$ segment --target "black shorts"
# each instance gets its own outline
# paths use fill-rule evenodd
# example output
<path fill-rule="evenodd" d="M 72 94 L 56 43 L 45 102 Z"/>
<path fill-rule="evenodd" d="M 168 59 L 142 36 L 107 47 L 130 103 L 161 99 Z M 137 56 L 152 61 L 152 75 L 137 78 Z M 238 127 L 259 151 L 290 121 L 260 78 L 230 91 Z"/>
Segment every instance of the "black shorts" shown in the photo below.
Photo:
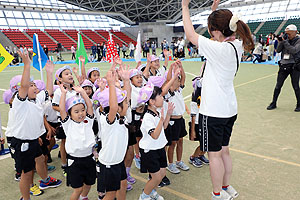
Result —
<path fill-rule="evenodd" d="M 59 139 L 66 139 L 66 136 L 62 126 L 61 124 L 56 130 L 56 138 Z"/>
<path fill-rule="evenodd" d="M 35 158 L 36 158 L 42 155 L 42 152 L 39 144 L 38 139 L 32 140 L 22 140 L 14 138 L 12 138 L 11 142 L 11 146 L 10 148 L 16 163 L 16 171 L 21 174 L 23 170 L 25 174 L 26 173 L 29 172 L 35 169 Z"/>
<path fill-rule="evenodd" d="M 93 155 L 86 157 L 81 158 L 77 157 L 73 157 L 69 155 L 67 155 L 67 161 L 68 165 L 67 170 L 67 186 L 71 186 L 73 188 L 79 188 L 83 186 L 83 184 L 87 185 L 91 185 L 95 184 L 96 178 L 96 163 L 94 159 L 93 160 Z"/>
<path fill-rule="evenodd" d="M 228 146 L 229 144 L 232 131 L 234 123 L 237 119 L 237 115 L 234 116 L 229 118 L 219 118 L 211 117 L 200 114 L 199 115 L 199 127 L 200 143 L 200 147 L 201 151 L 208 152 L 216 152 L 221 150 L 223 145 L 224 146 Z"/>
<path fill-rule="evenodd" d="M 43 143 L 40 147 L 42 151 L 43 156 L 44 155 L 48 155 L 49 151 L 48 150 L 48 146 L 50 143 L 50 141 L 46 139 L 47 135 L 47 130 L 46 133 L 45 133 L 41 136 L 39 137 L 42 139 L 42 143 Z"/>
<path fill-rule="evenodd" d="M 10 151 L 11 157 L 14 158 L 14 156 L 11 149 L 11 141 L 13 137 L 6 137 L 7 141 L 7 145 Z"/>
<path fill-rule="evenodd" d="M 98 175 L 97 182 L 97 191 L 100 192 L 105 192 L 116 191 L 120 189 L 121 187 L 121 181 L 125 180 L 127 178 L 126 169 L 124 163 L 124 161 L 121 162 L 121 163 L 114 165 L 107 166 L 100 163 L 100 171 Z"/>
<path fill-rule="evenodd" d="M 93 128 L 94 135 L 97 136 L 99 131 L 98 122 L 97 120 L 94 120 L 92 130 Z"/>
<path fill-rule="evenodd" d="M 192 141 L 200 141 L 199 129 L 199 125 L 197 124 L 195 124 L 195 130 L 196 136 L 194 140 Z M 189 122 L 189 138 L 191 141 L 191 122 Z"/>
<path fill-rule="evenodd" d="M 56 122 L 49 122 L 48 120 L 48 122 L 53 128 L 57 129 L 61 124 L 62 123 Z"/>
<path fill-rule="evenodd" d="M 165 148 L 161 148 L 163 149 L 153 150 L 148 151 L 150 152 L 144 153 L 146 152 L 142 149 L 140 149 L 141 157 L 141 170 L 140 168 L 141 173 L 154 173 L 158 172 L 161 168 L 166 168 L 167 166 L 167 161 Z"/>
<path fill-rule="evenodd" d="M 128 130 L 128 135 L 129 133 L 128 142 L 128 146 L 131 146 L 136 144 L 137 143 L 136 136 L 136 127 L 134 125 L 130 124 L 129 123 Z"/>
<path fill-rule="evenodd" d="M 170 119 L 169 125 L 168 126 L 166 130 L 165 129 L 165 134 L 168 141 L 167 146 L 171 145 L 173 141 L 177 141 L 181 138 L 185 137 L 187 134 L 186 128 L 185 125 L 185 121 L 183 117 L 179 119 Z"/>

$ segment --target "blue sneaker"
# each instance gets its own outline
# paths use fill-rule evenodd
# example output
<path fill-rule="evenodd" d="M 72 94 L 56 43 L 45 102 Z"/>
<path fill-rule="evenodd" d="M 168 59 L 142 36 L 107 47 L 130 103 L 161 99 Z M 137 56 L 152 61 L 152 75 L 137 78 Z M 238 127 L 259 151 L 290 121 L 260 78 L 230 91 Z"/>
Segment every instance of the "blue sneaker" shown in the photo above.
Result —
<path fill-rule="evenodd" d="M 194 158 L 191 156 L 190 155 L 189 162 L 189 163 L 193 165 L 194 167 L 201 168 L 203 166 L 202 162 L 198 157 L 194 157 Z"/>
<path fill-rule="evenodd" d="M 59 147 L 59 146 L 60 145 L 56 144 L 52 147 L 52 151 L 53 150 Z"/>
<path fill-rule="evenodd" d="M 50 173 L 54 171 L 55 171 L 56 167 L 55 166 L 47 165 L 48 173 Z"/>
<path fill-rule="evenodd" d="M 40 180 L 40 184 L 39 188 L 42 190 L 50 188 L 55 188 L 61 185 L 62 181 L 49 176 L 50 180 L 47 182 L 42 181 L 44 180 Z"/>
<path fill-rule="evenodd" d="M 203 155 L 198 158 L 204 163 L 202 164 L 209 165 L 209 160 Z"/>
<path fill-rule="evenodd" d="M 141 161 L 139 157 L 138 159 L 135 155 L 134 157 L 135 165 L 137 169 L 140 169 L 141 167 Z"/>

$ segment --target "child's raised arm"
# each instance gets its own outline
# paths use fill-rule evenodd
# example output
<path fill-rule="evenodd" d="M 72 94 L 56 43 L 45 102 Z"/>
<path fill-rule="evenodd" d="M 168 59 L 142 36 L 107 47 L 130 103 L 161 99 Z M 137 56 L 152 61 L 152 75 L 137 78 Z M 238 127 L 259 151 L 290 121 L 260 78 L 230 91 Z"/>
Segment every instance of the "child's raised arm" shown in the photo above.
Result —
<path fill-rule="evenodd" d="M 51 95 L 52 97 L 53 91 L 53 75 L 54 65 L 53 61 L 50 61 L 48 60 L 45 67 L 47 74 L 47 78 L 46 89 L 50 97 Z"/>
<path fill-rule="evenodd" d="M 18 93 L 20 98 L 24 98 L 23 99 L 27 97 L 29 86 L 30 88 L 30 65 L 31 61 L 30 59 L 27 51 L 21 52 L 22 51 L 18 51 L 18 53 L 21 57 L 24 63 L 24 68 L 21 81 L 21 86 Z"/>
<path fill-rule="evenodd" d="M 162 89 L 162 96 L 165 96 L 168 92 L 170 88 L 173 84 L 176 79 L 177 79 L 179 74 L 180 74 L 180 70 L 181 69 L 177 68 L 174 75 L 171 80 L 167 82 Z M 173 67 L 172 66 L 169 70 L 168 75 L 168 77 L 170 72 L 172 75 L 172 71 L 171 73 Z M 174 63 L 170 66 L 175 65 L 175 63 Z"/>
<path fill-rule="evenodd" d="M 66 101 L 66 95 L 67 91 L 64 87 L 62 83 L 60 86 L 61 92 L 60 102 L 59 105 L 59 109 L 62 121 L 67 117 L 67 112 L 65 107 Z"/>
<path fill-rule="evenodd" d="M 175 107 L 174 103 L 170 102 L 168 102 L 168 108 L 166 117 L 164 121 L 164 128 L 165 130 L 168 126 L 170 119 L 171 116 Z M 162 110 L 164 109 L 163 107 Z"/>
<path fill-rule="evenodd" d="M 115 82 L 117 74 L 116 75 L 116 71 L 112 70 L 111 70 L 107 72 L 106 77 L 108 83 L 109 89 L 109 106 L 108 121 L 112 123 L 115 119 L 118 110 L 118 106 L 116 92 Z"/>
<path fill-rule="evenodd" d="M 87 79 L 85 67 L 85 57 L 81 56 L 80 55 L 79 60 L 81 63 L 81 77 L 83 80 Z"/>
<path fill-rule="evenodd" d="M 179 59 L 177 62 L 177 63 L 181 71 L 181 84 L 179 84 L 183 87 L 185 84 L 186 75 L 185 74 L 182 63 Z"/>
<path fill-rule="evenodd" d="M 148 79 L 150 75 L 149 71 L 150 69 L 151 58 L 150 53 L 147 53 L 147 64 L 143 72 L 143 76 Z"/>
<path fill-rule="evenodd" d="M 124 84 L 124 85 L 123 89 L 126 90 L 127 94 L 127 101 L 129 102 L 131 98 L 131 92 L 130 77 L 129 64 L 126 68 L 126 65 L 120 65 L 120 67 L 118 71 L 118 73 L 122 80 Z"/>
<path fill-rule="evenodd" d="M 81 96 L 84 100 L 86 104 L 87 108 L 87 113 L 91 116 L 93 116 L 94 115 L 93 110 L 93 105 L 86 93 L 84 89 L 83 88 L 79 86 L 77 86 L 73 87 L 74 90 L 81 95 Z"/>

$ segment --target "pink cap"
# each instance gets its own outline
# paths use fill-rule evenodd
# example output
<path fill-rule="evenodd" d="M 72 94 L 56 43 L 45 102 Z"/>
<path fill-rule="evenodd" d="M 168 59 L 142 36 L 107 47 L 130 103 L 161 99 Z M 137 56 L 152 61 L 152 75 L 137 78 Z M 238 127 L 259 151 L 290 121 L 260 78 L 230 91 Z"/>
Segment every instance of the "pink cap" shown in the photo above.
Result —
<path fill-rule="evenodd" d="M 98 83 L 98 79 L 97 79 L 94 84 L 94 86 L 98 89 L 99 88 Z M 107 82 L 105 78 L 100 78 L 106 82 L 106 86 L 107 86 Z"/>
<path fill-rule="evenodd" d="M 142 88 L 139 93 L 139 96 L 137 102 L 139 104 L 148 102 L 153 93 L 154 87 L 154 85 L 152 84 L 148 84 Z"/>
<path fill-rule="evenodd" d="M 46 88 L 46 87 L 45 83 L 41 80 L 36 80 L 32 81 L 34 82 L 39 91 L 45 90 Z"/>
<path fill-rule="evenodd" d="M 141 65 L 137 68 L 139 72 L 143 72 L 146 67 L 146 64 L 143 64 Z"/>
<path fill-rule="evenodd" d="M 3 94 L 3 100 L 5 104 L 9 104 L 10 101 L 13 95 L 12 91 L 10 89 L 6 90 Z"/>
<path fill-rule="evenodd" d="M 65 65 L 64 67 L 58 69 L 55 74 L 55 78 L 57 81 L 62 72 L 68 69 L 69 70 L 72 72 L 72 70 L 70 66 L 69 65 Z"/>
<path fill-rule="evenodd" d="M 87 87 L 88 86 L 93 88 L 93 86 L 92 82 L 86 79 L 87 80 L 83 80 L 85 81 L 81 84 L 82 89 L 84 87 Z"/>
<path fill-rule="evenodd" d="M 93 96 L 94 101 L 98 101 L 103 108 L 108 107 L 109 105 L 109 88 L 105 88 L 101 93 L 98 89 L 96 92 Z M 121 90 L 118 88 L 116 88 L 117 102 L 118 103 L 119 103 L 123 102 L 127 95 L 127 92 L 125 90 Z"/>
<path fill-rule="evenodd" d="M 66 101 L 66 111 L 70 111 L 68 110 L 70 109 L 74 106 L 78 104 L 84 104 L 85 107 L 86 105 L 84 99 L 79 96 L 80 95 L 76 95 L 74 96 L 73 96 Z"/>
<path fill-rule="evenodd" d="M 59 88 L 61 87 L 57 85 L 53 85 L 53 93 Z"/>
<path fill-rule="evenodd" d="M 137 69 L 131 69 L 130 72 L 130 78 L 134 77 L 135 76 L 143 74 Z"/>
<path fill-rule="evenodd" d="M 151 62 L 158 60 L 159 60 L 159 57 L 158 57 L 154 55 L 149 56 L 151 57 Z"/>
<path fill-rule="evenodd" d="M 90 73 L 92 73 L 94 71 L 98 71 L 100 76 L 100 71 L 98 67 L 92 67 L 94 68 L 90 68 L 87 72 L 87 77 L 89 77 Z"/>
<path fill-rule="evenodd" d="M 20 87 L 21 87 L 21 83 L 22 75 L 16 75 L 18 76 L 14 76 L 10 81 L 10 88 L 12 92 L 13 93 L 17 92 Z"/>
<path fill-rule="evenodd" d="M 164 77 L 162 76 L 150 76 L 148 80 L 148 84 L 153 84 L 153 85 L 161 88 L 165 81 Z"/>

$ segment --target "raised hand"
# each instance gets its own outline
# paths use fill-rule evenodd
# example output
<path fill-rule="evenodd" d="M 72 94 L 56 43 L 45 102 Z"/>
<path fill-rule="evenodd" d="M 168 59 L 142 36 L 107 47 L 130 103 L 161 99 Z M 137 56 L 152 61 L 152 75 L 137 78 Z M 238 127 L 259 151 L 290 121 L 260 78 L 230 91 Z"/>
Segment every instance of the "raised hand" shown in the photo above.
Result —
<path fill-rule="evenodd" d="M 147 53 L 147 63 L 150 63 L 151 61 L 151 57 L 150 53 Z"/>
<path fill-rule="evenodd" d="M 97 80 L 97 84 L 101 92 L 102 91 L 105 89 L 107 83 L 106 79 L 102 78 L 100 78 Z"/>
<path fill-rule="evenodd" d="M 53 61 L 48 60 L 45 66 L 45 68 L 46 72 L 47 72 L 52 74 L 54 70 L 54 65 Z"/>
<path fill-rule="evenodd" d="M 163 122 L 165 118 L 164 117 L 164 108 L 162 106 L 160 113 L 160 120 L 162 120 L 162 122 Z"/>
<path fill-rule="evenodd" d="M 67 91 L 64 86 L 63 84 L 58 85 L 60 86 L 61 92 L 62 93 L 67 93 Z"/>
<path fill-rule="evenodd" d="M 76 75 L 78 73 L 78 69 L 75 67 L 73 67 L 73 71 Z"/>
<path fill-rule="evenodd" d="M 127 65 L 120 65 L 120 67 L 118 71 L 118 75 L 120 76 L 122 80 L 129 80 L 130 78 L 130 74 L 129 65 L 125 66 Z"/>
<path fill-rule="evenodd" d="M 107 72 L 106 77 L 107 82 L 109 86 L 114 85 L 116 80 L 116 72 L 112 70 L 111 70 Z"/>
<path fill-rule="evenodd" d="M 76 92 L 81 94 L 85 92 L 85 91 L 82 87 L 78 86 L 74 86 L 73 88 Z"/>
<path fill-rule="evenodd" d="M 168 102 L 168 108 L 167 113 L 168 115 L 172 115 L 173 111 L 174 111 L 175 107 L 174 103 L 170 102 Z"/>
<path fill-rule="evenodd" d="M 215 11 L 217 9 L 220 2 L 220 0 L 214 0 L 212 6 L 211 7 L 212 11 Z"/>
<path fill-rule="evenodd" d="M 82 54 L 79 58 L 79 60 L 83 63 L 85 63 L 85 57 L 83 57 Z"/>
<path fill-rule="evenodd" d="M 182 0 L 182 7 L 186 6 L 187 8 L 189 6 L 190 0 Z"/>
<path fill-rule="evenodd" d="M 22 59 L 22 60 L 25 66 L 26 64 L 29 65 L 30 65 L 31 61 L 29 57 L 28 51 L 25 51 L 25 49 L 22 53 L 19 49 L 18 52 L 18 53 Z"/>
<path fill-rule="evenodd" d="M 121 65 L 123 64 L 123 61 L 119 58 L 115 58 L 114 62 L 116 62 L 116 64 Z"/>

